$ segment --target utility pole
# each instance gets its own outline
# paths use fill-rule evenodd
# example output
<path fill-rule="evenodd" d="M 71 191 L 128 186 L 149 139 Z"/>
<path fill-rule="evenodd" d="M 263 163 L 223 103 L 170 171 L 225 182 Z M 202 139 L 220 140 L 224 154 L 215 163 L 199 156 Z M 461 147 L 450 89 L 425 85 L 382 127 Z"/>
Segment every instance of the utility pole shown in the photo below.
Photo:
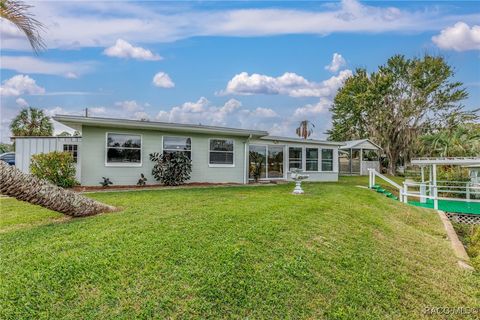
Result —
<path fill-rule="evenodd" d="M 85 108 L 85 117 L 88 117 L 88 108 Z"/>

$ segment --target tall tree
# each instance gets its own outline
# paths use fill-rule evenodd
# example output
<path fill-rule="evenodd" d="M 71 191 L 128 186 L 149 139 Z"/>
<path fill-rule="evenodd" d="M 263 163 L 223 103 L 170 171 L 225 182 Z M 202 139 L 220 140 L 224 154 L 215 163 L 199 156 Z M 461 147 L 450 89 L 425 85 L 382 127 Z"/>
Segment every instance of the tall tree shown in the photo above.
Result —
<path fill-rule="evenodd" d="M 15 0 L 0 0 L 0 17 L 9 21 L 25 34 L 33 50 L 37 53 L 45 48 L 45 44 L 39 32 L 45 27 L 42 23 L 35 19 L 33 15 L 28 10 L 33 7 L 25 3 L 26 2 Z"/>
<path fill-rule="evenodd" d="M 397 55 L 390 58 L 385 65 L 380 66 L 379 70 L 368 75 L 364 69 L 357 70 L 351 78 L 347 79 L 343 87 L 338 91 L 331 109 L 333 116 L 333 128 L 328 132 L 332 140 L 347 140 L 361 138 L 371 138 L 381 145 L 389 161 L 389 173 L 394 175 L 396 165 L 409 160 L 416 152 L 419 145 L 419 137 L 423 134 L 442 127 L 455 126 L 467 119 L 472 119 L 476 117 L 474 113 L 464 111 L 461 101 L 469 96 L 461 83 L 453 81 L 453 70 L 442 57 L 436 57 L 427 55 L 422 58 L 408 59 L 401 55 Z"/>
<path fill-rule="evenodd" d="M 313 123 L 308 120 L 304 120 L 300 122 L 299 126 L 296 130 L 296 134 L 300 137 L 304 139 L 306 139 L 313 133 L 313 129 L 315 126 Z"/>
<path fill-rule="evenodd" d="M 10 128 L 14 136 L 49 136 L 53 135 L 53 126 L 49 118 L 44 113 L 42 110 L 31 107 L 29 107 L 21 110 L 19 114 L 13 119 L 10 125 Z"/>

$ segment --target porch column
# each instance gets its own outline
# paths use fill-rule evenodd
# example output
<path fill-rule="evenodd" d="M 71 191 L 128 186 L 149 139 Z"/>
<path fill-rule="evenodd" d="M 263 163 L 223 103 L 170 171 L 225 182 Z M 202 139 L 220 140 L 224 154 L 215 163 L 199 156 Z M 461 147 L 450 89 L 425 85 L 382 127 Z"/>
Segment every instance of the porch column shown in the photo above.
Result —
<path fill-rule="evenodd" d="M 364 175 L 363 174 L 363 170 L 362 172 L 363 166 L 362 167 L 363 159 L 363 150 L 364 149 L 360 148 L 360 157 L 359 155 L 360 163 L 360 176 Z"/>

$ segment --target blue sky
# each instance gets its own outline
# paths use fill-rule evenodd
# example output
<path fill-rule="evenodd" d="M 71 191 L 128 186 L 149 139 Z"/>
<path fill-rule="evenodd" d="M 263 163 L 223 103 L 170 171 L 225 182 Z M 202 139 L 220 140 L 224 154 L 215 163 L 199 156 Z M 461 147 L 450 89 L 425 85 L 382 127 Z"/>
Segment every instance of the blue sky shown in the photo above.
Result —
<path fill-rule="evenodd" d="M 1 141 L 8 141 L 10 120 L 25 106 L 41 107 L 49 114 L 81 114 L 87 106 L 93 116 L 207 124 L 268 130 L 275 135 L 293 136 L 299 120 L 310 119 L 316 126 L 314 137 L 325 138 L 324 132 L 330 127 L 331 116 L 328 110 L 336 91 L 356 67 L 363 67 L 372 72 L 391 56 L 398 53 L 411 57 L 427 54 L 443 55 L 456 71 L 455 79 L 464 83 L 470 95 L 464 103 L 468 109 L 480 108 L 480 7 L 478 2 L 453 2 L 443 1 L 409 2 L 405 1 L 361 2 L 350 0 L 340 2 L 288 1 L 276 2 L 183 2 L 53 1 L 33 2 L 32 13 L 47 26 L 43 34 L 48 49 L 35 57 L 22 34 L 7 22 L 1 20 Z M 66 129 L 56 123 L 56 132 Z"/>

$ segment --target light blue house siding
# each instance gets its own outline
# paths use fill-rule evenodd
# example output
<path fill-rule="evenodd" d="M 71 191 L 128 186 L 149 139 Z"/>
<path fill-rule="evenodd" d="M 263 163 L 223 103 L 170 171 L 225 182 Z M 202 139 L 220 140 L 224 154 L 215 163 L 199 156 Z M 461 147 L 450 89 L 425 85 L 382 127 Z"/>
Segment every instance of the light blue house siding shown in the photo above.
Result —
<path fill-rule="evenodd" d="M 265 131 L 198 125 L 191 125 L 161 122 L 62 115 L 58 115 L 53 118 L 59 122 L 81 132 L 82 137 L 78 144 L 78 170 L 81 186 L 98 186 L 103 177 L 107 177 L 116 185 L 135 185 L 142 174 L 146 175 L 148 184 L 158 184 L 152 175 L 153 163 L 150 159 L 150 154 L 155 153 L 183 151 L 189 145 L 192 164 L 191 182 L 222 183 L 247 183 L 253 180 L 250 169 L 255 167 L 255 162 L 252 157 L 255 148 L 264 153 L 262 180 L 291 180 L 291 169 L 294 165 L 309 174 L 309 181 L 338 181 L 338 149 L 343 143 L 309 139 L 303 139 L 271 136 Z M 289 157 L 291 148 L 295 148 L 296 154 Z M 171 146 L 164 151 L 164 140 L 166 147 Z M 211 139 L 217 140 L 210 144 Z"/>
<path fill-rule="evenodd" d="M 190 182 L 235 183 L 244 183 L 244 170 L 245 146 L 246 138 L 223 135 L 201 134 L 197 133 L 193 134 L 140 129 L 123 129 L 82 126 L 82 149 L 84 153 L 81 164 L 81 184 L 87 186 L 94 186 L 99 184 L 103 177 L 108 177 L 116 185 L 135 185 L 142 173 L 148 178 L 147 184 L 158 183 L 151 174 L 154 163 L 150 160 L 149 155 L 155 152 L 162 152 L 163 137 L 182 137 L 191 138 L 191 148 L 192 172 Z M 136 134 L 141 135 L 142 142 L 141 147 L 141 164 L 119 164 L 111 165 L 106 162 L 106 145 L 107 133 L 130 134 Z M 223 138 L 234 139 L 234 166 L 222 167 L 209 165 L 209 142 L 210 138 Z"/>

